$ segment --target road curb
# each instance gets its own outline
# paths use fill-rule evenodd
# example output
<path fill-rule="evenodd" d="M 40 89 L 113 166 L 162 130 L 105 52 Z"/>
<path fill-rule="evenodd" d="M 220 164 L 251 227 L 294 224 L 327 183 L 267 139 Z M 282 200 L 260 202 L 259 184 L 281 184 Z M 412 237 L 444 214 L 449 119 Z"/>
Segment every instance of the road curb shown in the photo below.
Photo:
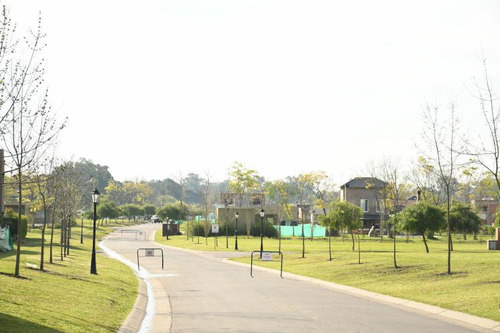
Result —
<path fill-rule="evenodd" d="M 496 332 L 500 332 L 500 322 L 460 312 L 418 302 L 386 295 L 349 286 L 326 281 L 314 278 L 283 272 L 283 278 L 295 279 L 326 288 L 353 295 L 368 300 L 376 302 L 405 308 L 412 311 L 422 312 L 462 326 Z M 225 258 L 220 258 L 212 256 L 201 251 L 175 247 L 163 244 L 157 243 L 162 246 L 173 249 L 192 253 L 202 257 L 234 265 L 243 266 L 250 269 L 250 265 L 245 263 L 236 262 Z M 279 270 L 254 265 L 253 270 L 265 271 L 279 275 Z"/>
<path fill-rule="evenodd" d="M 147 293 L 146 285 L 143 279 L 137 275 L 136 276 L 139 282 L 138 290 L 138 294 L 135 302 L 132 309 L 129 314 L 120 328 L 117 332 L 120 333 L 134 333 L 139 331 L 144 318 L 146 314 L 146 309 L 148 300 Z"/>

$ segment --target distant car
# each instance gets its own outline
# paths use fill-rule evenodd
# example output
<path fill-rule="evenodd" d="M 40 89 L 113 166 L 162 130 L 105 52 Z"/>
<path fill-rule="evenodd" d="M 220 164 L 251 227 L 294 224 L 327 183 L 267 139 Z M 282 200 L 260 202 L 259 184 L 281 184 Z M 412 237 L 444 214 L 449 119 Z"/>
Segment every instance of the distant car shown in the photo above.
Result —
<path fill-rule="evenodd" d="M 151 217 L 151 222 L 154 223 L 161 223 L 161 220 L 158 216 L 154 215 Z"/>

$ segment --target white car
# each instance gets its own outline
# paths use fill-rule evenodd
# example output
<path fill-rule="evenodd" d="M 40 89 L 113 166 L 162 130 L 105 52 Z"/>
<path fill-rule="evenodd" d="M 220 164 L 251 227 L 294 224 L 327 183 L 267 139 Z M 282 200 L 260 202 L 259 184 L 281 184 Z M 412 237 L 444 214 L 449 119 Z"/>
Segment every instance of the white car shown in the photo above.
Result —
<path fill-rule="evenodd" d="M 154 223 L 160 223 L 161 221 L 161 220 L 157 215 L 153 215 L 151 218 L 151 222 Z"/>

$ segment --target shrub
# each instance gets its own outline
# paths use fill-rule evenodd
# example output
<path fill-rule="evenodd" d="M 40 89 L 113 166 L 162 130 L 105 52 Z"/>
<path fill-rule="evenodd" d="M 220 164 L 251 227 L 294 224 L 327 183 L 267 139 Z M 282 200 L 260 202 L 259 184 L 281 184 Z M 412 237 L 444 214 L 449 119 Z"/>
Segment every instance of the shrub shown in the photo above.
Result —
<path fill-rule="evenodd" d="M 18 217 L 17 213 L 11 210 L 7 210 L 4 217 L 3 218 L 2 227 L 9 226 L 10 231 L 11 235 L 13 238 L 17 238 L 17 233 L 18 235 L 17 228 Z M 28 228 L 27 229 L 28 224 L 28 220 L 26 216 L 22 215 L 21 218 L 21 237 L 24 238 L 26 237 Z"/>

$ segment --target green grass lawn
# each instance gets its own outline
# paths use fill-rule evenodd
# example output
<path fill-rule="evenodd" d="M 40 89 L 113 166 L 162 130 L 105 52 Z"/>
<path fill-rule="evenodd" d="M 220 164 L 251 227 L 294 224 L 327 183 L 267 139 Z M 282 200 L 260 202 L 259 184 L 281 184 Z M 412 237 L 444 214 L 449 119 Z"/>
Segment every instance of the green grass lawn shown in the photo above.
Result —
<path fill-rule="evenodd" d="M 352 251 L 351 238 L 346 236 L 344 242 L 340 237 L 332 238 L 332 249 L 334 260 L 329 261 L 327 238 L 305 239 L 306 257 L 302 259 L 302 238 L 282 239 L 282 251 L 284 255 L 284 271 L 351 286 L 384 294 L 417 301 L 500 321 L 500 251 L 487 251 L 484 237 L 482 241 L 474 240 L 470 236 L 467 241 L 460 241 L 454 236 L 454 250 L 452 254 L 452 275 L 447 275 L 447 243 L 444 238 L 429 241 L 430 253 L 426 253 L 422 238 L 411 238 L 407 244 L 406 239 L 397 239 L 397 260 L 400 268 L 395 269 L 393 265 L 393 239 L 385 238 L 381 243 L 380 238 L 361 238 L 361 264 L 358 263 L 357 240 L 356 251 Z M 173 246 L 205 251 L 214 251 L 214 239 L 209 237 L 207 246 L 204 237 L 197 238 L 186 240 L 186 236 L 175 236 L 167 241 L 158 231 L 156 237 L 157 242 Z M 239 250 L 248 252 L 260 249 L 260 238 L 241 236 L 238 239 Z M 230 237 L 227 250 L 225 237 L 219 237 L 217 251 L 234 251 L 234 237 Z M 278 250 L 278 240 L 264 238 L 264 250 L 274 251 Z M 253 260 L 258 265 L 279 269 L 279 261 L 265 262 Z M 249 257 L 235 259 L 240 262 L 250 263 Z"/>
<path fill-rule="evenodd" d="M 0 332 L 116 332 L 132 308 L 137 295 L 138 282 L 133 272 L 125 265 L 104 255 L 97 254 L 97 275 L 90 274 L 90 267 L 92 243 L 92 231 L 89 220 L 84 222 L 84 245 L 80 244 L 80 228 L 74 227 L 69 255 L 61 262 L 58 244 L 54 248 L 54 264 L 48 264 L 49 246 L 45 248 L 46 258 L 45 271 L 27 268 L 26 263 L 34 264 L 39 268 L 40 254 L 40 230 L 33 230 L 28 234 L 21 247 L 21 259 L 20 278 L 13 278 L 15 263 L 15 250 L 10 252 L 0 252 Z M 109 227 L 99 226 L 97 233 L 98 240 L 111 231 Z M 54 240 L 59 241 L 59 230 L 56 229 Z M 50 236 L 46 234 L 46 242 L 50 241 Z"/>

